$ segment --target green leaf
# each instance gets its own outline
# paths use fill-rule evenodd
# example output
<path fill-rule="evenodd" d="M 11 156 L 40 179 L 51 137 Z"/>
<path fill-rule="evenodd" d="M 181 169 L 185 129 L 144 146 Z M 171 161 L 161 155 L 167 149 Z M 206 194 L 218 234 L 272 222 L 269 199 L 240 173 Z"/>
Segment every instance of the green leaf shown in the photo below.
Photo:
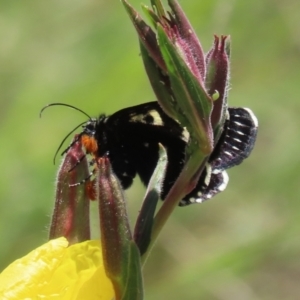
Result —
<path fill-rule="evenodd" d="M 144 44 L 140 41 L 141 56 L 142 56 L 144 64 L 149 80 L 154 91 L 156 95 L 158 101 L 163 108 L 166 113 L 171 117 L 176 118 L 177 114 L 174 106 L 176 103 L 174 102 L 173 93 L 172 89 L 171 89 L 169 77 L 165 75 L 159 67 L 151 56 Z"/>
<path fill-rule="evenodd" d="M 151 0 L 151 4 L 153 8 L 155 8 L 156 11 L 159 18 L 160 19 L 164 18 L 165 16 L 166 18 L 166 13 L 162 4 L 161 0 Z"/>
<path fill-rule="evenodd" d="M 126 257 L 124 257 L 122 272 L 122 278 L 126 278 L 126 282 L 124 282 L 123 293 L 120 299 L 125 300 L 143 300 L 143 283 L 141 269 L 140 253 L 138 247 L 132 240 L 129 245 L 129 250 Z"/>
<path fill-rule="evenodd" d="M 156 24 L 160 22 L 158 17 L 153 10 L 148 7 L 150 6 L 144 5 L 142 4 L 141 6 L 143 10 L 143 11 L 154 28 L 158 27 L 156 26 L 158 25 Z"/>
<path fill-rule="evenodd" d="M 153 58 L 156 63 L 162 70 L 166 70 L 166 67 L 162 58 L 159 48 L 157 44 L 156 36 L 154 32 L 150 26 L 145 23 L 145 22 L 134 8 L 125 0 L 121 0 L 138 34 L 140 41 L 143 43 L 151 57 Z"/>
<path fill-rule="evenodd" d="M 206 162 L 209 156 L 205 156 L 199 151 L 194 151 L 190 157 L 189 156 L 187 160 L 182 171 L 172 187 L 155 217 L 153 227 L 152 229 L 151 242 L 149 249 L 151 249 L 160 233 L 162 229 L 174 210 L 178 205 L 181 199 L 192 190 L 194 189 L 204 168 Z"/>
<path fill-rule="evenodd" d="M 147 250 L 151 240 L 151 236 L 154 217 L 154 214 L 156 209 L 157 203 L 160 197 L 162 185 L 164 179 L 167 162 L 167 155 L 166 151 L 163 146 L 159 143 L 159 159 L 156 167 L 152 175 L 149 183 L 147 189 L 146 193 L 141 210 L 138 217 L 135 227 L 134 235 L 134 239 L 140 251 L 142 256 Z"/>
<path fill-rule="evenodd" d="M 124 299 L 128 300 L 137 299 L 143 299 L 143 292 L 141 267 L 139 250 L 133 241 L 129 224 L 126 206 L 122 188 L 118 179 L 113 172 L 108 157 L 98 158 L 98 179 L 99 209 L 100 219 L 101 241 L 105 269 L 108 277 L 111 279 L 115 292 L 116 300 Z"/>
<path fill-rule="evenodd" d="M 159 25 L 157 28 L 159 46 L 166 64 L 171 83 L 172 88 L 178 107 L 177 119 L 181 122 L 182 126 L 185 126 L 189 132 L 193 143 L 198 145 L 195 147 L 199 147 L 204 154 L 210 154 L 213 148 L 213 135 L 210 120 L 210 116 L 212 109 L 212 100 L 208 95 L 198 80 L 191 72 L 180 54 L 177 50 L 175 45 L 170 41 L 163 28 Z"/>

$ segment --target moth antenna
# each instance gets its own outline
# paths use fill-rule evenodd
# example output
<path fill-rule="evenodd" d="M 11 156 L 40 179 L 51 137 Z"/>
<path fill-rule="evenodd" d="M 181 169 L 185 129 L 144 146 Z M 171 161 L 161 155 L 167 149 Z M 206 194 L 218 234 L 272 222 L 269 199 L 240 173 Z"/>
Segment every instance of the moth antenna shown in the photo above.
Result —
<path fill-rule="evenodd" d="M 64 143 L 69 136 L 76 130 L 81 126 L 87 122 L 83 122 L 78 125 L 71 131 L 66 135 L 60 144 L 55 153 L 53 160 L 54 165 L 55 165 L 55 161 L 58 153 Z M 71 143 L 71 145 L 67 147 L 67 149 L 63 151 L 62 155 L 68 151 L 72 145 L 81 137 L 79 136 L 75 141 Z"/>
<path fill-rule="evenodd" d="M 41 117 L 44 110 L 49 107 L 54 106 L 65 106 L 76 110 L 80 112 L 86 116 L 90 119 L 92 118 L 87 114 L 87 113 L 80 109 L 74 106 L 68 104 L 62 103 L 52 103 L 50 104 L 49 104 L 43 107 L 40 112 L 40 117 Z"/>
<path fill-rule="evenodd" d="M 92 119 L 91 116 L 82 110 L 72 105 L 67 104 L 63 103 L 50 103 L 42 108 L 40 112 L 40 117 L 41 117 L 44 110 L 52 106 L 63 106 L 71 108 L 80 112 L 86 116 L 87 116 L 90 121 Z M 78 125 L 71 131 L 66 135 L 60 144 L 55 153 L 53 160 L 54 165 L 55 165 L 55 161 L 58 153 L 66 140 L 73 132 L 81 126 L 87 122 L 83 122 Z M 67 152 L 74 143 L 75 141 L 67 148 L 67 149 L 63 151 L 62 155 Z M 78 139 L 75 140 L 78 141 Z"/>

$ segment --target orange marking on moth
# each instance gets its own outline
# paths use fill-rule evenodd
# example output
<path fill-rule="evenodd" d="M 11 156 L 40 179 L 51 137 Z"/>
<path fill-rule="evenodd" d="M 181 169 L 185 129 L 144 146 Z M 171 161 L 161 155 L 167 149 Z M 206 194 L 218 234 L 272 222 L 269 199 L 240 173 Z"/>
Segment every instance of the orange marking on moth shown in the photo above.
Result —
<path fill-rule="evenodd" d="M 87 195 L 89 199 L 93 201 L 97 199 L 97 195 L 96 191 L 95 180 L 90 180 L 85 183 L 85 189 L 86 195 Z"/>
<path fill-rule="evenodd" d="M 81 141 L 87 152 L 92 154 L 96 155 L 96 153 L 98 149 L 98 147 L 96 139 L 87 135 L 82 135 L 81 140 Z"/>

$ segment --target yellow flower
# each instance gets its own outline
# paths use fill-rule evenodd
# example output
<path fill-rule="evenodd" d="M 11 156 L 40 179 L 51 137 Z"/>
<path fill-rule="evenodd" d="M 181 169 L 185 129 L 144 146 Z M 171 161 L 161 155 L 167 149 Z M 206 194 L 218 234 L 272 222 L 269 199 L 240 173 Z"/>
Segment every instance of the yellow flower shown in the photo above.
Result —
<path fill-rule="evenodd" d="M 0 275 L 0 299 L 5 300 L 26 300 L 50 299 L 91 300 L 110 300 L 114 297 L 114 293 L 112 285 L 110 281 L 106 276 L 103 263 L 100 241 L 88 241 L 72 245 L 68 248 L 68 241 L 64 238 L 59 238 L 48 242 L 22 258 L 17 260 L 7 267 Z"/>

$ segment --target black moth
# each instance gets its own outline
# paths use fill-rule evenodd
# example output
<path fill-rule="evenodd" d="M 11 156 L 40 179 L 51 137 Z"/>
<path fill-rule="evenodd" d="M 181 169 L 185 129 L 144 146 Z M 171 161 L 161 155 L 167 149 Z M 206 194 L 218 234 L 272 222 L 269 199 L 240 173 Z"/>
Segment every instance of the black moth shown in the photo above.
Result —
<path fill-rule="evenodd" d="M 98 147 L 92 154 L 96 157 L 108 156 L 113 170 L 120 181 L 123 188 L 126 189 L 130 187 L 134 178 L 138 174 L 143 183 L 147 186 L 158 161 L 159 142 L 163 145 L 167 152 L 168 162 L 162 189 L 161 198 L 164 199 L 182 170 L 185 157 L 185 148 L 189 138 L 188 132 L 176 121 L 167 116 L 156 101 L 147 103 L 123 109 L 109 116 L 102 115 L 98 118 L 92 118 L 83 126 L 83 130 L 77 138 L 94 139 Z M 244 108 L 228 108 L 227 117 L 222 135 L 208 161 L 195 189 L 183 198 L 179 205 L 183 206 L 195 203 L 200 203 L 212 197 L 226 188 L 228 181 L 228 176 L 225 170 L 239 164 L 248 157 L 253 148 L 257 132 L 257 120 L 251 110 Z M 86 147 L 87 153 L 92 152 Z"/>

